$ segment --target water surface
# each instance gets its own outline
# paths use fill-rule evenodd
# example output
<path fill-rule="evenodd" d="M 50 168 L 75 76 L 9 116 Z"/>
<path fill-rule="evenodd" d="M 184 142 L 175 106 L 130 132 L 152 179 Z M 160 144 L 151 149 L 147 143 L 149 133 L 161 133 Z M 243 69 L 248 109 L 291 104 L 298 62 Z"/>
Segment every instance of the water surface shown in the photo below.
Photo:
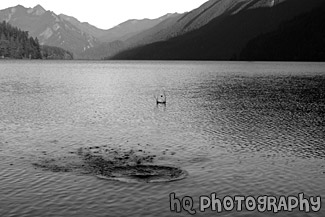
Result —
<path fill-rule="evenodd" d="M 323 208 L 325 199 L 325 139 L 324 135 L 325 105 L 325 63 L 265 63 L 243 62 L 147 62 L 29 61 L 0 61 L 0 216 L 188 216 L 188 212 L 176 213 L 169 211 L 169 194 L 174 191 L 178 197 L 191 196 L 194 200 L 194 208 L 198 209 L 199 196 L 216 192 L 220 197 L 240 195 L 275 195 L 296 195 L 303 192 L 308 196 L 321 196 Z M 52 172 L 33 167 L 33 163 L 46 159 L 69 160 L 80 147 L 105 146 L 118 147 L 124 150 L 141 149 L 156 155 L 155 164 L 181 167 L 190 174 L 186 179 L 167 183 L 130 183 L 102 180 L 90 175 L 74 172 Z M 196 216 L 273 216 L 272 212 L 261 213 L 248 211 L 219 213 L 209 212 L 197 212 Z M 321 216 L 325 213 L 323 209 L 319 212 L 303 213 L 296 210 L 292 213 L 280 212 L 277 216 Z M 167 105 L 156 105 L 154 96 L 164 90 L 167 97 Z"/>

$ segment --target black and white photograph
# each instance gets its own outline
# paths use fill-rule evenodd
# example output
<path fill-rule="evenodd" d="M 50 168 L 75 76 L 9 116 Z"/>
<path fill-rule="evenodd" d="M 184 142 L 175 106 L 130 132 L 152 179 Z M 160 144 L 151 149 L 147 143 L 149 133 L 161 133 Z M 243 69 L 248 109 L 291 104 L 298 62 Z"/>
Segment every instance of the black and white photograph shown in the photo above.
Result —
<path fill-rule="evenodd" d="M 36 0 L 0 0 L 0 217 L 206 217 L 220 216 L 227 217 L 325 217 L 325 0 L 120 0 L 65 1 Z"/>

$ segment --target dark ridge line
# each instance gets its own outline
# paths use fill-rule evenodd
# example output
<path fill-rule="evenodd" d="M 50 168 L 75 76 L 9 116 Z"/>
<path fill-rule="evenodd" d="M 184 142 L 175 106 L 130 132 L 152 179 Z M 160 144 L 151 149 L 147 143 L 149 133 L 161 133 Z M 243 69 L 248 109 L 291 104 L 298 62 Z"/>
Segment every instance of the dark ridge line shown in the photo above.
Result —
<path fill-rule="evenodd" d="M 207 11 L 213 7 L 218 3 L 222 1 L 223 0 L 218 0 L 220 1 L 217 1 L 207 8 L 205 9 L 200 13 L 188 22 L 183 28 L 183 30 L 185 29 L 190 25 L 199 17 Z"/>
<path fill-rule="evenodd" d="M 242 6 L 245 5 L 245 2 L 240 2 L 238 3 L 234 6 L 228 9 L 226 9 L 228 10 L 224 13 L 230 15 L 237 10 Z"/>
<path fill-rule="evenodd" d="M 189 15 L 190 13 L 191 12 L 186 12 L 182 17 L 177 20 L 177 22 L 179 22 Z"/>
<path fill-rule="evenodd" d="M 253 0 L 251 1 L 246 4 L 246 2 L 241 2 L 234 6 L 234 7 L 227 10 L 228 13 L 231 14 L 237 10 L 242 6 L 244 5 L 243 9 L 242 10 L 242 11 L 249 10 L 251 6 L 253 6 L 257 3 L 261 1 L 259 0 Z"/>
<path fill-rule="evenodd" d="M 259 2 L 261 0 L 254 0 L 252 1 L 246 5 L 244 6 L 243 10 L 247 10 L 252 6 Z"/>

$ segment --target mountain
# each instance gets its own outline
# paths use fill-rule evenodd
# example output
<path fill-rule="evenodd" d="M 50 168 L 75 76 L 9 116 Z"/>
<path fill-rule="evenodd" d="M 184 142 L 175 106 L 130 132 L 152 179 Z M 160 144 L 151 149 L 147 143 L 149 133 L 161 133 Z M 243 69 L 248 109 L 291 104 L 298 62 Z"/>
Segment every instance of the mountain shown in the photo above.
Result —
<path fill-rule="evenodd" d="M 82 58 L 99 59 L 113 53 L 111 49 L 113 47 L 118 51 L 125 48 L 122 46 L 118 48 L 115 46 L 118 45 L 125 40 L 137 34 L 142 31 L 149 29 L 168 18 L 175 15 L 173 14 L 169 14 L 155 19 L 129 20 L 107 30 L 100 29 L 86 22 L 81 22 L 76 18 L 63 14 L 57 15 L 51 11 L 45 10 L 42 6 L 38 5 L 33 8 L 26 8 L 18 4 L 17 6 L 5 9 L 0 11 L 0 21 L 5 21 L 25 31 L 28 31 L 32 37 L 37 37 L 41 45 L 46 45 L 60 47 L 70 51 L 74 53 L 76 58 Z"/>
<path fill-rule="evenodd" d="M 128 39 L 124 42 L 130 46 L 128 47 L 133 47 L 150 43 L 162 40 L 165 40 L 174 36 L 176 36 L 175 35 L 172 30 L 170 30 L 172 26 L 176 23 L 179 18 L 183 16 L 183 14 L 172 14 L 172 15 L 167 17 L 167 18 L 151 28 L 148 29 L 138 33 L 133 36 L 128 38 Z M 171 32 L 170 36 L 165 32 Z"/>
<path fill-rule="evenodd" d="M 61 47 L 78 54 L 89 48 L 99 44 L 99 42 L 96 38 L 91 35 L 84 32 L 69 22 L 68 22 L 61 18 L 51 11 L 46 11 L 42 6 L 38 5 L 33 8 L 26 8 L 20 5 L 5 9 L 0 11 L 0 21 L 4 20 L 17 27 L 25 31 L 29 32 L 31 36 L 38 38 L 41 45 L 48 45 L 52 46 Z"/>
<path fill-rule="evenodd" d="M 241 53 L 239 59 L 242 60 L 276 61 L 325 61 L 325 30 L 324 26 L 325 16 L 325 2 L 320 7 L 309 12 L 301 15 L 289 21 L 284 23 L 274 31 L 261 35 L 249 41 Z"/>
<path fill-rule="evenodd" d="M 180 36 L 184 34 L 200 28 L 204 26 L 216 18 L 220 20 L 226 16 L 233 15 L 243 10 L 249 9 L 257 7 L 270 7 L 274 5 L 274 1 L 266 0 L 211 0 L 206 2 L 199 7 L 191 11 L 172 18 L 165 22 L 158 25 L 153 28 L 143 32 L 127 40 L 127 42 L 131 44 L 138 44 L 138 45 L 151 43 L 159 41 L 163 41 L 175 37 Z M 280 1 L 276 1 L 279 3 Z"/>
<path fill-rule="evenodd" d="M 175 13 L 171 14 L 167 14 L 156 19 L 146 19 L 138 20 L 134 19 L 126 21 L 110 29 L 106 30 L 101 30 L 87 23 L 82 23 L 73 17 L 69 17 L 65 15 L 59 15 L 64 19 L 65 19 L 89 34 L 90 34 L 98 38 L 101 43 L 95 46 L 85 50 L 79 57 L 83 59 L 102 59 L 108 56 L 112 56 L 125 49 L 130 48 L 136 45 L 133 43 L 128 43 L 127 40 L 132 37 L 142 32 L 152 28 L 158 24 L 175 17 L 180 16 L 180 14 Z"/>
<path fill-rule="evenodd" d="M 261 34 L 275 30 L 282 22 L 293 18 L 296 16 L 309 11 L 318 6 L 323 0 L 246 0 L 210 0 L 197 9 L 185 14 L 180 18 L 171 20 L 169 24 L 164 28 L 157 28 L 161 23 L 156 26 L 152 29 L 143 32 L 126 41 L 141 42 L 137 45 L 146 44 L 117 54 L 111 59 L 186 59 L 191 60 L 195 59 L 202 60 L 229 60 L 237 57 L 248 41 L 256 37 Z"/>
<path fill-rule="evenodd" d="M 81 22 L 75 18 L 64 14 L 57 15 L 51 11 L 45 10 L 42 6 L 38 5 L 33 8 L 26 8 L 20 5 L 2 10 L 0 10 L 0 21 L 6 21 L 24 31 L 28 31 L 32 37 L 37 37 L 41 45 L 61 47 L 67 51 L 73 52 L 75 58 L 94 59 L 101 59 L 105 57 L 115 59 L 167 59 L 226 60 L 239 58 L 242 51 L 249 41 L 269 32 L 276 31 L 280 24 L 302 14 L 306 13 L 319 6 L 324 0 L 210 0 L 193 10 L 183 14 L 168 14 L 157 19 L 129 20 L 107 30 L 100 29 L 86 22 Z M 62 50 L 52 49 L 51 53 L 55 56 L 55 52 L 59 54 L 63 54 Z M 257 39 L 264 41 L 273 41 L 272 37 L 264 36 L 268 39 Z M 296 27 L 287 27 L 292 29 Z M 258 42 L 250 42 L 253 44 Z"/>
<path fill-rule="evenodd" d="M 82 31 L 97 38 L 98 38 L 106 33 L 106 31 L 98 28 L 92 25 L 87 22 L 81 22 L 77 19 L 71 16 L 66 15 L 62 14 L 60 14 L 59 17 L 69 22 Z"/>
<path fill-rule="evenodd" d="M 155 26 L 161 22 L 172 17 L 178 16 L 180 14 L 175 13 L 173 14 L 167 14 L 156 19 L 146 19 L 138 20 L 132 19 L 122 23 L 108 30 L 107 30 L 105 34 L 99 37 L 100 40 L 104 42 L 111 42 L 115 40 L 119 40 L 124 41 L 129 38 L 141 32 L 151 28 Z"/>
<path fill-rule="evenodd" d="M 240 6 L 241 5 L 250 2 L 246 0 L 235 0 L 237 1 L 229 0 L 210 0 L 205 3 L 199 7 L 189 12 L 173 17 L 165 22 L 158 25 L 153 28 L 143 32 L 129 39 L 128 43 L 142 44 L 146 44 L 154 42 L 167 40 L 167 39 L 182 35 L 186 33 L 200 28 L 208 23 L 215 18 L 227 13 L 228 10 L 232 10 L 232 8 L 236 8 L 235 11 L 241 9 L 234 6 L 236 3 Z"/>
<path fill-rule="evenodd" d="M 63 19 L 71 23 L 83 31 L 95 37 L 100 41 L 105 43 L 110 42 L 117 40 L 123 41 L 145 30 L 149 29 L 168 18 L 177 15 L 177 13 L 173 14 L 167 14 L 158 18 L 154 19 L 140 19 L 142 20 L 132 19 L 128 20 L 112 28 L 106 30 L 100 29 L 92 25 L 87 22 L 81 22 L 75 18 L 67 15 L 62 14 L 58 15 Z"/>
<path fill-rule="evenodd" d="M 169 19 L 173 17 L 179 16 L 179 14 L 176 13 L 172 14 L 167 14 L 156 19 L 148 19 L 136 20 L 134 19 L 126 21 L 110 29 L 106 30 L 102 30 L 95 27 L 87 23 L 83 23 L 75 18 L 60 14 L 60 17 L 70 22 L 79 28 L 91 35 L 97 38 L 101 43 L 97 45 L 87 49 L 79 55 L 79 58 L 86 59 L 102 59 L 108 56 L 112 56 L 116 54 L 122 50 L 129 48 L 134 45 L 125 42 L 127 39 L 141 32 L 151 28 L 162 22 Z"/>

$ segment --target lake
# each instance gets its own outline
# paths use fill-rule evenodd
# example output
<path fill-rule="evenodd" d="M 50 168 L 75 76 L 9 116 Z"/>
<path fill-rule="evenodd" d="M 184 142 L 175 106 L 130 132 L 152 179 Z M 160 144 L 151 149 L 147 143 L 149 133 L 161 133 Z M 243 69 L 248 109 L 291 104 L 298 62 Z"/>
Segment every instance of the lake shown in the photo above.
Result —
<path fill-rule="evenodd" d="M 170 202 L 177 208 L 177 197 L 181 203 L 185 196 L 188 206 L 193 198 L 190 211 L 195 210 L 195 216 L 274 216 L 274 203 L 270 209 L 260 213 L 254 205 L 260 195 L 274 196 L 279 202 L 281 196 L 289 197 L 304 193 L 304 199 L 320 197 L 322 209 L 318 210 L 316 205 L 305 203 L 301 212 L 298 207 L 289 212 L 283 203 L 276 216 L 325 216 L 325 63 L 201 62 L 97 61 L 0 61 L 0 216 L 140 216 L 190 216 L 189 210 L 183 209 L 179 212 L 170 210 Z M 78 150 L 98 149 L 96 153 L 100 155 L 109 150 L 154 156 L 151 164 L 177 167 L 187 171 L 187 178 L 178 181 L 153 183 L 106 180 L 90 174 L 75 166 Z M 211 207 L 201 211 L 202 205 L 207 205 L 214 192 L 221 200 L 227 197 L 228 202 L 220 213 Z M 240 211 L 231 208 L 234 203 L 228 198 L 238 196 L 250 197 L 249 204 Z M 167 104 L 156 104 L 155 95 L 166 93 Z M 39 167 L 42 162 L 49 162 L 56 165 L 57 170 Z M 175 199 L 170 199 L 171 193 L 175 193 Z M 309 204 L 311 209 L 306 214 L 306 208 Z M 67 171 L 59 170 L 68 167 Z"/>

